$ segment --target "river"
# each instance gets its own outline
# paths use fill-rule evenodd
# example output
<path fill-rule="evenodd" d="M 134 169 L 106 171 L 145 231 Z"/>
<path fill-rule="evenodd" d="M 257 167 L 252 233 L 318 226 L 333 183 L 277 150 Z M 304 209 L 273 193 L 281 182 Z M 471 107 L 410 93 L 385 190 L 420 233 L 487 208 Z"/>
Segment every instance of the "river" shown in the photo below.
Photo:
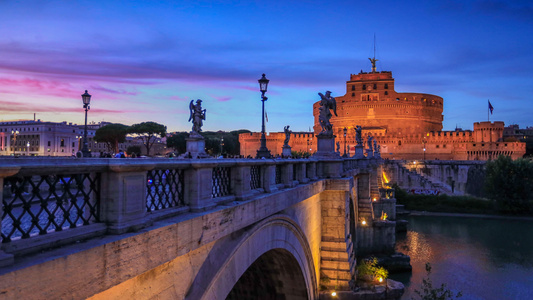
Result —
<path fill-rule="evenodd" d="M 453 291 L 461 291 L 463 295 L 462 299 L 533 299 L 533 220 L 496 219 L 453 217 L 413 216 L 408 218 L 408 232 L 397 237 L 397 250 L 410 256 L 413 269 L 412 273 L 394 274 L 389 278 L 405 283 L 406 291 L 402 299 L 410 299 L 415 296 L 414 289 L 421 290 L 422 279 L 426 277 L 425 266 L 426 262 L 431 263 L 432 269 L 431 277 L 434 287 L 440 287 L 440 283 L 446 283 L 448 288 Z"/>

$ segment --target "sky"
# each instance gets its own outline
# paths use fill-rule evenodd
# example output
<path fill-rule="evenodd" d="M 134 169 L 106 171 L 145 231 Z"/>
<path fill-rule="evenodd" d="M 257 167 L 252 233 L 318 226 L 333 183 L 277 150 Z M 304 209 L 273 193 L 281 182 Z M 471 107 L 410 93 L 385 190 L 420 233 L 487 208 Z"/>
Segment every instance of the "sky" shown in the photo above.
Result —
<path fill-rule="evenodd" d="M 44 121 L 84 123 L 81 95 L 86 89 L 92 96 L 88 122 L 105 121 L 129 125 L 151 120 L 166 125 L 169 131 L 190 131 L 189 102 L 200 98 L 207 111 L 203 129 L 209 131 L 246 129 L 261 131 L 261 96 L 257 80 L 265 73 L 270 82 L 266 96 L 267 132 L 280 132 L 286 124 L 294 131 L 308 131 L 313 125 L 312 104 L 320 99 L 317 93 L 331 90 L 333 96 L 343 96 L 349 76 L 371 68 L 368 58 L 374 56 L 374 35 L 378 71 L 392 71 L 396 91 L 434 94 L 444 98 L 444 130 L 472 129 L 474 122 L 487 121 L 489 98 L 494 110 L 489 120 L 521 125 L 521 129 L 533 125 L 533 1 L 354 1 L 154 1 L 31 1 L 0 0 L 0 121 L 37 118 Z"/>

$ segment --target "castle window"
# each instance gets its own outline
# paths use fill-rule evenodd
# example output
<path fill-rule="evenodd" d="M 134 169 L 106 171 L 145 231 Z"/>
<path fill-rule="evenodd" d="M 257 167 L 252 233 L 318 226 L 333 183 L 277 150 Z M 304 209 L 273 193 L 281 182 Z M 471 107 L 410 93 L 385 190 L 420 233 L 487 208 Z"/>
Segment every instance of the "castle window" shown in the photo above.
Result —
<path fill-rule="evenodd" d="M 384 91 L 386 92 L 383 94 L 388 95 L 388 91 Z"/>
<path fill-rule="evenodd" d="M 446 144 L 445 145 L 444 143 L 443 148 L 446 148 Z"/>
<path fill-rule="evenodd" d="M 436 144 L 436 148 L 439 148 L 441 146 L 437 145 Z"/>
<path fill-rule="evenodd" d="M 352 97 L 356 96 L 355 95 L 355 93 L 352 93 Z"/>
<path fill-rule="evenodd" d="M 363 88 L 361 89 L 366 90 L 366 84 L 363 84 Z"/>
<path fill-rule="evenodd" d="M 377 89 L 377 84 L 376 85 L 374 82 L 373 89 Z"/>
<path fill-rule="evenodd" d="M 351 85 L 353 86 L 351 88 L 353 92 L 355 89 L 355 85 Z"/>
<path fill-rule="evenodd" d="M 385 83 L 384 88 L 387 89 L 388 89 L 388 83 Z"/>
<path fill-rule="evenodd" d="M 396 98 L 396 101 L 399 101 L 400 99 L 401 98 Z"/>

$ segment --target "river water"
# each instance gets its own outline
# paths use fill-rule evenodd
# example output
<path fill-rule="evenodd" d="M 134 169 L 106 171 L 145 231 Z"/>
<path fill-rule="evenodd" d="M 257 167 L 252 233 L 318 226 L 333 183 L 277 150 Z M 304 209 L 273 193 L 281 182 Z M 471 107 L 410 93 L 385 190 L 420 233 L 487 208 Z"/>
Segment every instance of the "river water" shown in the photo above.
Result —
<path fill-rule="evenodd" d="M 422 279 L 426 277 L 425 266 L 426 262 L 431 263 L 432 269 L 431 279 L 434 287 L 440 287 L 441 283 L 446 283 L 448 288 L 453 291 L 461 291 L 463 295 L 462 299 L 533 299 L 533 221 L 528 220 L 497 219 L 453 217 L 412 216 L 408 218 L 409 224 L 407 234 L 397 236 L 397 250 L 410 256 L 413 269 L 412 273 L 394 274 L 389 278 L 403 282 L 406 287 L 406 291 L 402 299 L 420 299 L 415 296 L 414 289 L 421 290 Z"/>

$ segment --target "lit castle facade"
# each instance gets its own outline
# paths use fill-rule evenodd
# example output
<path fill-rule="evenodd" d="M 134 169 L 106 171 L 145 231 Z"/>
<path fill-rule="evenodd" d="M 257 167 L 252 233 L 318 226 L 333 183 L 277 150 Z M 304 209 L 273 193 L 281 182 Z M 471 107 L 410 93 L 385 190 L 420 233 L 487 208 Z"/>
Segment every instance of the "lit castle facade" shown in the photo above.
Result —
<path fill-rule="evenodd" d="M 401 159 L 478 160 L 494 159 L 501 155 L 509 156 L 515 159 L 523 156 L 526 150 L 525 143 L 513 141 L 504 142 L 504 122 L 475 122 L 473 131 L 467 130 L 442 131 L 443 111 L 443 98 L 435 95 L 419 93 L 399 93 L 394 90 L 394 79 L 390 71 L 376 72 L 374 62 L 372 71 L 350 75 L 350 80 L 346 82 L 346 95 L 336 96 L 337 116 L 333 115 L 331 121 L 336 139 L 340 144 L 341 156 L 345 151 L 353 156 L 356 143 L 355 136 L 355 126 L 361 125 L 363 137 L 371 134 L 381 147 L 382 158 Z M 322 130 L 318 119 L 320 103 L 318 101 L 313 104 L 314 132 L 296 132 L 292 134 L 289 144 L 293 151 L 316 152 L 316 135 Z M 254 157 L 259 145 L 260 133 L 244 133 L 239 136 L 241 147 L 241 155 Z M 285 136 L 282 132 L 267 135 L 267 146 L 273 155 L 280 154 Z M 346 138 L 343 132 L 346 127 Z"/>

